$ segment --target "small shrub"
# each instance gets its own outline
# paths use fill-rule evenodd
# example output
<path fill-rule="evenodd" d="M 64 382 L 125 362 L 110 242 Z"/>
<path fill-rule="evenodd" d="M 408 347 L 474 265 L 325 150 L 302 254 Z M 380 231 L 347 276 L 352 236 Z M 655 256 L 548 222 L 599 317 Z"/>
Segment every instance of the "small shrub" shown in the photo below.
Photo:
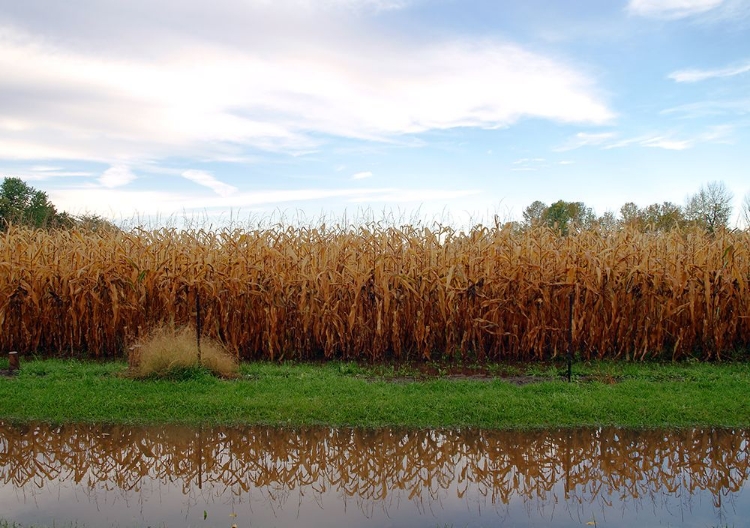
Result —
<path fill-rule="evenodd" d="M 238 371 L 238 361 L 224 347 L 221 343 L 211 339 L 201 338 L 201 356 L 199 364 L 195 329 L 191 327 L 173 328 L 166 326 L 159 326 L 143 339 L 138 342 L 131 348 L 130 363 L 131 373 L 136 377 L 163 377 L 179 379 L 193 378 L 202 371 L 208 371 L 220 377 L 233 377 Z"/>

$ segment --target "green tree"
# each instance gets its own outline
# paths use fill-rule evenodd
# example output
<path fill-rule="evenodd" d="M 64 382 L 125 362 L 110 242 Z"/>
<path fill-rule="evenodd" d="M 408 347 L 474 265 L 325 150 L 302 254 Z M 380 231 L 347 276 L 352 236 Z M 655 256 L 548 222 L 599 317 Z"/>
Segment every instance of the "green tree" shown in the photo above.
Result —
<path fill-rule="evenodd" d="M 524 227 L 546 226 L 559 231 L 562 235 L 567 235 L 573 229 L 586 229 L 594 226 L 597 220 L 591 208 L 586 206 L 583 202 L 568 202 L 560 200 L 548 206 L 543 202 L 537 200 L 523 210 Z"/>
<path fill-rule="evenodd" d="M 542 217 L 543 222 L 550 227 L 559 230 L 560 234 L 567 235 L 571 230 L 580 229 L 585 229 L 592 226 L 596 218 L 591 208 L 586 206 L 583 202 L 567 202 L 563 200 L 559 200 L 548 207 Z"/>
<path fill-rule="evenodd" d="M 9 224 L 17 224 L 40 228 L 71 225 L 73 220 L 68 214 L 57 212 L 55 206 L 50 202 L 46 193 L 35 189 L 19 178 L 5 178 L 0 186 L 0 229 L 6 229 Z"/>
<path fill-rule="evenodd" d="M 658 204 L 652 204 L 641 211 L 646 230 L 665 231 L 675 228 L 683 227 L 686 221 L 683 209 L 679 206 L 669 201 Z"/>
<path fill-rule="evenodd" d="M 660 203 L 655 203 L 641 209 L 635 204 L 631 202 L 624 204 L 620 210 L 622 225 L 640 230 L 644 232 L 649 231 L 664 231 L 685 226 L 687 222 L 684 210 L 679 206 L 671 202 L 667 202 Z"/>

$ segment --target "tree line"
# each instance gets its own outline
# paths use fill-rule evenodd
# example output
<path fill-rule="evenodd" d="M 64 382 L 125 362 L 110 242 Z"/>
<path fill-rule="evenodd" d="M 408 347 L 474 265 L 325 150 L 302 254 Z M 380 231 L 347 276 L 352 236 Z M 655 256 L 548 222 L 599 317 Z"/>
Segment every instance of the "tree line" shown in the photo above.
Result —
<path fill-rule="evenodd" d="M 5 177 L 0 187 L 0 231 L 6 230 L 9 225 L 21 225 L 36 228 L 61 228 L 84 227 L 92 230 L 107 229 L 117 229 L 113 223 L 97 215 L 87 214 L 76 216 L 67 213 L 58 211 L 45 192 L 35 189 L 19 178 L 13 177 Z"/>
<path fill-rule="evenodd" d="M 664 231 L 677 228 L 698 227 L 712 233 L 718 230 L 728 228 L 733 210 L 733 195 L 722 182 L 715 181 L 702 186 L 698 192 L 688 197 L 684 206 L 669 202 L 655 203 L 642 208 L 630 201 L 620 208 L 619 216 L 609 211 L 598 217 L 594 214 L 593 209 L 582 202 L 569 202 L 561 200 L 549 205 L 539 201 L 534 202 L 524 209 L 521 227 L 547 226 L 565 235 L 571 232 L 598 227 L 609 229 L 628 227 L 644 231 Z M 750 227 L 750 192 L 744 199 L 742 213 L 746 226 Z"/>
<path fill-rule="evenodd" d="M 522 229 L 531 227 L 546 226 L 556 230 L 564 235 L 581 230 L 594 228 L 615 229 L 622 227 L 634 228 L 643 231 L 659 231 L 696 226 L 711 232 L 729 227 L 733 196 L 723 182 L 715 181 L 702 186 L 698 192 L 688 197 L 684 206 L 669 202 L 655 203 L 641 208 L 631 201 L 620 207 L 619 216 L 609 210 L 599 217 L 594 213 L 593 209 L 582 202 L 569 202 L 560 200 L 550 205 L 537 200 L 525 208 L 522 214 L 523 220 L 516 226 Z M 22 225 L 37 228 L 60 228 L 83 227 L 94 230 L 103 229 L 117 229 L 113 223 L 97 215 L 74 216 L 67 213 L 58 211 L 45 192 L 33 188 L 18 177 L 6 177 L 0 187 L 0 232 L 10 225 Z M 746 227 L 750 228 L 750 193 L 745 196 L 742 208 L 742 214 Z"/>

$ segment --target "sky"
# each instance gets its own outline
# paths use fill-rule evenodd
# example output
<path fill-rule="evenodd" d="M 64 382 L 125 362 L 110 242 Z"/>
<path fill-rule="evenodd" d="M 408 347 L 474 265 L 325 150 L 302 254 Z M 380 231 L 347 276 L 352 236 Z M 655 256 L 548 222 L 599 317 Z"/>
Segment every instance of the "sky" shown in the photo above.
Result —
<path fill-rule="evenodd" d="M 118 221 L 202 218 L 214 223 L 255 218 L 301 219 L 384 216 L 463 223 L 518 220 L 530 202 L 582 201 L 598 213 L 617 212 L 626 201 L 643 206 L 668 200 L 681 205 L 707 182 L 722 181 L 735 197 L 735 219 L 750 188 L 750 0 L 291 0 L 0 0 L 0 177 L 19 177 L 47 194 L 58 209 L 75 214 L 96 214 Z"/>

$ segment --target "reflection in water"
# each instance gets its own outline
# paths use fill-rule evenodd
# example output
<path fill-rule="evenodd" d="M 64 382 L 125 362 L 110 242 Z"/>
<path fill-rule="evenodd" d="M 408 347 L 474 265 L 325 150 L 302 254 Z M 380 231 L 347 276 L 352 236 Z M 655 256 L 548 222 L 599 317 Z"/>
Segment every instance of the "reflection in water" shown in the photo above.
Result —
<path fill-rule="evenodd" d="M 502 521 L 509 526 L 549 525 L 582 526 L 595 519 L 598 526 L 739 524 L 750 515 L 747 492 L 743 489 L 750 473 L 748 430 L 634 431 L 610 428 L 588 430 L 522 431 L 445 430 L 441 431 L 332 429 L 328 428 L 283 429 L 262 427 L 198 429 L 171 427 L 0 425 L 0 518 L 25 523 L 79 522 L 89 526 L 111 525 L 194 526 L 348 526 L 352 525 L 393 526 L 487 526 Z"/>

